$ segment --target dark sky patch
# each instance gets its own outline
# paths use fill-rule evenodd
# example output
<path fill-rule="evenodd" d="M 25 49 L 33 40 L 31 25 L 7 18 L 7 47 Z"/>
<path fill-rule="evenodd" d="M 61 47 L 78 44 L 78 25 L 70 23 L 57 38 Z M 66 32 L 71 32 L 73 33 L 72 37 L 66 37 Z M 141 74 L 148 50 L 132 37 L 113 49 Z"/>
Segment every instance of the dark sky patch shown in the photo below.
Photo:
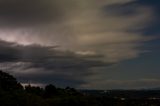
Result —
<path fill-rule="evenodd" d="M 158 35 L 160 32 L 159 33 L 160 23 L 159 19 L 160 17 L 160 12 L 159 14 L 160 8 L 160 1 L 158 0 L 136 0 L 134 1 L 122 4 L 115 4 L 104 7 L 104 11 L 108 13 L 106 14 L 118 16 L 122 17 L 123 16 L 125 18 L 127 16 L 133 17 L 131 16 L 138 13 L 136 12 L 140 12 L 135 10 L 137 9 L 135 8 L 143 7 L 147 8 L 151 8 L 153 11 L 152 10 L 154 17 L 153 15 L 153 19 L 148 22 L 148 25 L 141 29 L 136 29 L 136 28 L 128 30 L 130 31 L 143 33 L 145 35 L 159 36 Z"/>
<path fill-rule="evenodd" d="M 135 8 L 137 7 L 137 4 L 133 3 L 126 3 L 122 4 L 113 4 L 108 6 L 108 5 L 104 7 L 103 8 L 105 13 L 106 11 L 108 15 L 123 16 L 130 16 L 135 15 L 138 11 L 137 12 Z"/>
<path fill-rule="evenodd" d="M 52 0 L 1 0 L 0 3 L 0 25 L 1 27 L 6 26 L 6 27 L 11 26 L 15 27 L 16 26 L 31 26 L 36 24 L 40 25 L 43 24 L 47 24 L 53 21 L 58 21 L 62 19 L 63 12 L 62 11 L 54 1 L 54 4 Z"/>

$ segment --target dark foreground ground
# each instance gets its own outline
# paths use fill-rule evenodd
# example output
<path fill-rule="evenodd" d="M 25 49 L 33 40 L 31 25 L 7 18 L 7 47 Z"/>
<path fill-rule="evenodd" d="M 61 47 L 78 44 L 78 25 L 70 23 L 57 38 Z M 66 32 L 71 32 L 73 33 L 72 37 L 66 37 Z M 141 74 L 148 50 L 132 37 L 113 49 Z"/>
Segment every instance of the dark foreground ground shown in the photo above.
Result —
<path fill-rule="evenodd" d="M 7 73 L 0 71 L 0 106 L 160 106 L 160 91 L 158 90 L 110 90 L 106 91 L 102 90 L 76 90 L 73 88 L 68 87 L 61 89 L 63 88 L 58 88 L 53 85 L 48 85 L 44 88 L 43 89 L 39 87 L 33 87 L 29 85 L 24 87 L 22 87 L 20 83 L 18 83 L 16 79 L 12 76 Z"/>
<path fill-rule="evenodd" d="M 59 95 L 50 97 L 40 96 L 38 95 L 25 92 L 17 92 L 19 91 L 12 93 L 10 92 L 1 94 L 0 99 L 0 106 L 160 106 L 160 99 L 156 98 L 136 98 L 138 99 L 130 98 L 110 98 L 102 96 L 94 96 L 76 95 L 69 94 L 65 95 Z"/>

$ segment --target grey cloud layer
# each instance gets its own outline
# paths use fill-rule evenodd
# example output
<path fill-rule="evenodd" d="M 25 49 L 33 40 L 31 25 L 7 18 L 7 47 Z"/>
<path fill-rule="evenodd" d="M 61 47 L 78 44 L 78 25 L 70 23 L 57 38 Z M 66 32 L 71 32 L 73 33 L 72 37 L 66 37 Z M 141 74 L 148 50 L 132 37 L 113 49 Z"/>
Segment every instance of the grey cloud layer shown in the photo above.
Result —
<path fill-rule="evenodd" d="M 20 77 L 20 80 L 23 81 L 31 80 L 34 82 L 39 83 L 43 83 L 45 84 L 50 82 L 51 83 L 56 83 L 60 85 L 66 85 L 68 84 L 72 86 L 75 86 L 85 82 L 84 78 L 88 76 L 93 74 L 91 68 L 98 67 L 104 67 L 112 64 L 109 64 L 95 59 L 99 57 L 100 56 L 92 55 L 84 55 L 86 56 L 76 54 L 72 52 L 66 51 L 60 51 L 55 49 L 57 48 L 53 47 L 46 47 L 35 45 L 30 45 L 26 46 L 18 45 L 14 43 L 9 43 L 4 41 L 0 41 L 0 57 L 1 69 L 6 68 L 9 72 L 13 73 L 18 77 Z"/>

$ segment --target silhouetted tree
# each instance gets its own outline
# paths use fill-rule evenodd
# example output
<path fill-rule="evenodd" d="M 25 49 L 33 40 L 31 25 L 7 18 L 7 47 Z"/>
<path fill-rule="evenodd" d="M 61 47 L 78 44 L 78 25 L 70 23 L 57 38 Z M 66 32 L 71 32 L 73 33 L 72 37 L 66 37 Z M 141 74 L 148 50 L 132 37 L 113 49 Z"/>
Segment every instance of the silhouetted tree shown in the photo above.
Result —
<path fill-rule="evenodd" d="M 24 89 L 23 88 L 20 83 L 17 82 L 16 78 L 15 78 L 11 75 L 10 75 L 7 73 L 0 71 L 0 89 L 7 91 L 20 89 Z"/>
<path fill-rule="evenodd" d="M 28 93 L 33 94 L 38 96 L 42 96 L 44 92 L 44 90 L 42 88 L 38 87 L 34 87 L 30 85 L 26 85 L 28 86 L 25 86 L 25 91 Z"/>
<path fill-rule="evenodd" d="M 51 85 L 47 85 L 45 88 L 45 97 L 51 97 L 57 95 L 58 91 L 57 93 L 57 89 L 54 85 L 50 84 Z"/>

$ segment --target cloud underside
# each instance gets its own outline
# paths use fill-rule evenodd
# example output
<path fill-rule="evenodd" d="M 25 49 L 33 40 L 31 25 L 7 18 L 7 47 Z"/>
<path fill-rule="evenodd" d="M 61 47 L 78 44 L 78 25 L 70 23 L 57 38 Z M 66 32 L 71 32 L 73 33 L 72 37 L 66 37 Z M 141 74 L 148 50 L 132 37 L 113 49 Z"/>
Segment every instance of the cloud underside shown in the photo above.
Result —
<path fill-rule="evenodd" d="M 126 60 L 136 58 L 148 50 L 143 50 L 143 43 L 150 41 L 155 38 L 143 35 L 142 30 L 146 28 L 153 19 L 153 10 L 150 6 L 138 4 L 138 0 L 100 0 L 102 1 L 94 0 L 11 0 L 0 0 L 0 40 L 0 60 L 2 67 L 15 74 L 21 80 L 26 83 L 28 80 L 32 79 L 34 83 L 48 83 L 54 81 L 58 84 L 63 85 L 67 84 L 75 86 L 84 85 L 82 84 L 89 83 L 86 77 L 96 75 L 92 69 L 96 67 L 105 67 L 113 63 L 117 63 Z M 99 71 L 98 73 L 104 74 Z"/>
<path fill-rule="evenodd" d="M 22 46 L 24 45 L 19 45 L 15 43 L 11 43 L 4 41 L 0 41 L 0 63 L 1 69 L 13 74 L 17 77 L 23 82 L 26 82 L 31 81 L 34 83 L 45 83 L 43 84 L 51 83 L 55 83 L 62 86 L 67 85 L 74 86 L 82 84 L 80 83 L 85 83 L 85 77 L 89 76 L 93 74 L 94 74 L 91 69 L 97 67 L 105 67 L 109 65 L 111 65 L 111 63 L 106 63 L 96 59 L 102 56 L 92 55 L 82 55 L 69 51 L 61 51 L 56 49 L 56 47 L 48 46 L 32 45 Z"/>

